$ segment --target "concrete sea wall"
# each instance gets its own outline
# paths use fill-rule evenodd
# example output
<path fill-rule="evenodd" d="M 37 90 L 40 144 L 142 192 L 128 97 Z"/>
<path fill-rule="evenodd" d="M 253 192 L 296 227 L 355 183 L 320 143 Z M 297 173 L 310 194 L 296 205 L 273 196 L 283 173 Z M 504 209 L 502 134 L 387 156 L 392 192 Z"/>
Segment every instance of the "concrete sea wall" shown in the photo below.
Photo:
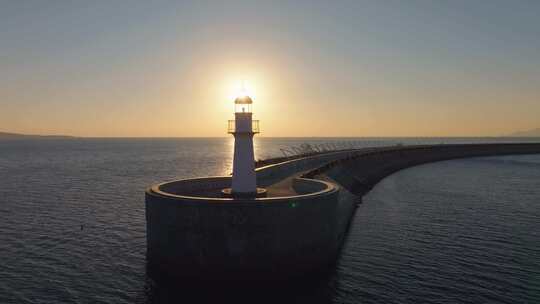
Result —
<path fill-rule="evenodd" d="M 390 147 L 361 152 L 336 160 L 332 161 L 305 174 L 304 177 L 313 178 L 329 178 L 350 192 L 360 196 L 367 192 L 384 177 L 402 169 L 426 163 L 452 159 L 485 156 L 536 154 L 540 153 L 540 143 L 531 143 L 529 144 L 472 144 L 450 145 L 438 145 Z"/>
<path fill-rule="evenodd" d="M 359 150 L 348 150 L 344 151 L 340 151 L 323 153 L 316 155 L 298 158 L 262 167 L 256 169 L 257 181 L 259 186 L 267 186 L 300 172 L 314 169 L 334 161 L 350 157 L 357 154 Z"/>
<path fill-rule="evenodd" d="M 338 184 L 341 188 L 338 201 L 337 212 L 338 239 L 342 242 L 346 233 L 357 203 L 361 202 L 361 197 L 368 192 L 381 180 L 395 172 L 407 168 L 427 163 L 460 158 L 486 156 L 530 154 L 540 154 L 540 144 L 464 144 L 462 145 L 442 145 L 390 147 L 358 152 L 349 156 L 335 160 L 304 174 L 303 177 L 323 179 Z"/>
<path fill-rule="evenodd" d="M 230 177 L 216 177 L 169 182 L 149 188 L 146 193 L 147 255 L 149 270 L 154 273 L 194 281 L 243 281 L 254 282 L 292 278 L 324 270 L 335 261 L 346 234 L 348 225 L 354 213 L 355 208 L 361 197 L 383 178 L 401 169 L 425 163 L 456 158 L 516 154 L 540 154 L 540 144 L 469 144 L 463 145 L 400 146 L 335 152 L 290 160 L 256 169 L 259 186 L 266 186 L 300 174 L 305 178 L 293 180 L 291 187 L 296 191 L 294 195 L 268 198 L 236 199 L 212 197 L 204 192 L 208 189 L 224 188 L 230 186 Z"/>
<path fill-rule="evenodd" d="M 154 186 L 146 191 L 147 255 L 149 270 L 156 274 L 183 279 L 196 280 L 242 281 L 281 280 L 288 276 L 315 272 L 335 261 L 343 235 L 343 225 L 339 220 L 339 187 L 329 183 L 306 179 L 293 179 L 291 186 L 296 193 L 285 197 L 246 199 L 234 199 L 220 197 L 215 190 L 230 187 L 232 178 L 228 176 L 192 179 L 169 182 Z M 354 151 L 337 151 L 299 158 L 265 166 L 256 170 L 258 186 L 265 187 L 295 175 L 345 157 L 351 156 Z"/>
<path fill-rule="evenodd" d="M 337 214 L 338 187 L 330 183 L 306 179 L 295 179 L 292 184 L 299 194 L 289 197 L 242 199 L 193 196 L 207 181 L 209 187 L 230 184 L 230 177 L 210 178 L 172 182 L 154 186 L 146 192 L 147 245 L 147 258 L 149 269 L 154 275 L 183 279 L 191 281 L 249 282 L 264 281 L 280 281 L 289 275 L 313 272 L 335 260 L 338 249 L 338 232 Z"/>

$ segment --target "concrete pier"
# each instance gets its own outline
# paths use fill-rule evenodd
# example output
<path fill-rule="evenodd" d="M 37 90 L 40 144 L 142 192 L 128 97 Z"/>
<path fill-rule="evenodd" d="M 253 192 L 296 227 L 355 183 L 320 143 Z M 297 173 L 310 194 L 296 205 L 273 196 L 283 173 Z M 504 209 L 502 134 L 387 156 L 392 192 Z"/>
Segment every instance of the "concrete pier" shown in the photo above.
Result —
<path fill-rule="evenodd" d="M 429 162 L 467 157 L 519 154 L 540 154 L 540 144 L 486 144 L 399 146 L 330 152 L 275 163 L 256 169 L 257 185 L 268 188 L 268 197 L 236 199 L 221 197 L 221 189 L 231 186 L 231 177 L 214 177 L 176 181 L 155 185 L 146 191 L 147 248 L 148 266 L 152 273 L 196 281 L 244 281 L 255 282 L 291 278 L 307 275 L 324 270 L 335 261 L 357 203 L 379 180 L 401 169 Z"/>
<path fill-rule="evenodd" d="M 352 155 L 331 161 L 302 175 L 303 177 L 310 178 L 330 179 L 352 193 L 361 196 L 368 192 L 374 185 L 387 176 L 402 169 L 426 163 L 452 159 L 487 156 L 530 154 L 540 154 L 540 143 L 528 143 L 526 144 L 472 144 L 438 145 L 400 146 L 378 148 L 369 150 L 359 151 Z"/>
<path fill-rule="evenodd" d="M 338 250 L 336 212 L 338 196 L 338 187 L 331 183 L 315 180 L 296 178 L 291 181 L 290 193 L 285 192 L 286 196 L 269 195 L 262 198 L 249 198 L 235 199 L 218 197 L 209 188 L 218 191 L 224 186 L 230 186 L 231 181 L 230 177 L 218 177 L 177 181 L 154 186 L 146 192 L 147 243 L 147 257 L 150 268 L 168 276 L 200 281 L 223 281 L 280 280 L 288 275 L 311 272 L 334 261 Z"/>

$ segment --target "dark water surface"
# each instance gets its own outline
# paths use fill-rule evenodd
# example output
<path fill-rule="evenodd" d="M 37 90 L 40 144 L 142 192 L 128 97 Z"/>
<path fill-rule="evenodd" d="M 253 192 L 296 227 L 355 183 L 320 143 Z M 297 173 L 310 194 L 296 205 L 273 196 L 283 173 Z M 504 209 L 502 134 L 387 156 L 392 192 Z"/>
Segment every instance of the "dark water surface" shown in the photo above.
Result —
<path fill-rule="evenodd" d="M 231 169 L 232 140 L 228 139 L 86 139 L 76 140 L 0 141 L 0 303 L 144 303 L 181 302 L 189 290 L 156 284 L 147 278 L 145 267 L 144 189 L 154 183 L 177 178 L 227 174 Z M 317 285 L 291 286 L 289 290 L 258 294 L 254 301 L 310 303 L 540 303 L 540 155 L 464 159 L 428 164 L 401 171 L 385 179 L 367 195 L 355 214 L 349 234 L 334 274 Z M 266 139 L 256 141 L 257 157 L 279 155 L 280 148 L 307 142 L 328 141 L 328 139 Z M 432 139 L 427 142 L 463 142 L 471 139 Z M 416 142 L 412 139 L 397 139 L 384 142 Z M 367 145 L 383 144 L 370 139 L 362 141 Z M 221 302 L 233 302 L 236 296 L 229 295 Z M 474 139 L 474 141 L 491 141 L 495 139 Z M 212 293 L 213 286 L 208 286 L 208 293 Z"/>

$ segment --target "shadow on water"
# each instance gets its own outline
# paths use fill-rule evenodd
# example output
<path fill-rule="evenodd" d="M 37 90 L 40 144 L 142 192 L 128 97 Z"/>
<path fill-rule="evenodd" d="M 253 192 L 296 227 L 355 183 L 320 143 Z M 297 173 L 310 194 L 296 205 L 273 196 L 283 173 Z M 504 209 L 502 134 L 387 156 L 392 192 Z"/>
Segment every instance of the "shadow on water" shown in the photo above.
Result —
<path fill-rule="evenodd" d="M 220 282 L 216 281 L 196 282 L 188 282 L 184 280 L 165 278 L 156 278 L 155 273 L 150 276 L 147 269 L 144 303 L 150 304 L 165 303 L 178 303 L 196 301 L 200 303 L 311 303 L 331 303 L 338 286 L 334 269 L 327 273 L 284 281 L 251 282 L 248 280 L 240 282 Z"/>

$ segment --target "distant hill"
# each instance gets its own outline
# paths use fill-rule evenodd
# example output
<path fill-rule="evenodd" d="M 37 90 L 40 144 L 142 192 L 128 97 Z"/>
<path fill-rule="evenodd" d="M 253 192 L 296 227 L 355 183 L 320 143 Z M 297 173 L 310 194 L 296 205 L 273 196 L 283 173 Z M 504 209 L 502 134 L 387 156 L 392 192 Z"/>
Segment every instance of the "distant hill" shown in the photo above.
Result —
<path fill-rule="evenodd" d="M 540 137 L 540 128 L 537 128 L 535 129 L 524 131 L 515 132 L 511 134 L 509 134 L 509 136 L 514 137 Z"/>
<path fill-rule="evenodd" d="M 12 133 L 0 132 L 0 140 L 3 139 L 63 139 L 76 138 L 71 136 L 57 135 L 32 135 L 22 134 Z"/>

